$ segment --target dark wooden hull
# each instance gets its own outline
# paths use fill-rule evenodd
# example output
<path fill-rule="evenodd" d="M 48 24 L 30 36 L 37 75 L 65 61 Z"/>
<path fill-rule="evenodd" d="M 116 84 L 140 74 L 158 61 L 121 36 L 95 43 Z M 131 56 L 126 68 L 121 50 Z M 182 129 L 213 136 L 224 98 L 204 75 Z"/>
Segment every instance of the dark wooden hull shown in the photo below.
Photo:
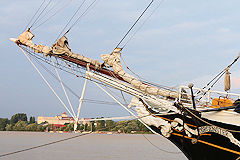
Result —
<path fill-rule="evenodd" d="M 191 138 L 186 134 L 184 130 L 180 131 L 173 129 L 171 135 L 168 139 L 178 147 L 185 155 L 189 160 L 232 160 L 240 159 L 240 147 L 230 141 L 230 139 L 225 136 L 232 134 L 234 138 L 240 141 L 240 133 L 228 131 L 219 128 L 224 128 L 229 130 L 233 130 L 240 131 L 238 126 L 231 125 L 212 121 L 202 118 L 201 119 L 213 125 L 209 128 L 215 129 L 215 133 L 213 130 L 199 135 L 191 135 Z M 162 115 L 156 117 L 169 121 L 170 123 L 176 118 L 182 119 L 191 129 L 195 129 L 200 128 L 205 126 L 209 126 L 209 125 L 200 120 L 193 118 L 189 116 L 185 116 L 178 114 L 174 114 L 170 115 Z M 161 128 L 156 128 L 158 127 L 151 126 L 152 129 L 161 134 Z"/>

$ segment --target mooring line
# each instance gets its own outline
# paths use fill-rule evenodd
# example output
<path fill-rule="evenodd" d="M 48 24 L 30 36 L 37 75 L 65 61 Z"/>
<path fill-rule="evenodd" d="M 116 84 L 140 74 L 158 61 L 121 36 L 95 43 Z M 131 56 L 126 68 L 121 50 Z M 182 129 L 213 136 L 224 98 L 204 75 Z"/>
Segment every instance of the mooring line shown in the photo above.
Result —
<path fill-rule="evenodd" d="M 12 152 L 0 155 L 0 158 L 11 155 L 19 153 L 26 151 L 27 151 L 35 149 L 46 146 L 54 144 L 65 141 L 76 138 L 90 134 L 92 133 L 85 133 L 83 134 L 82 134 L 74 136 L 60 140 L 44 144 L 28 148 Z"/>

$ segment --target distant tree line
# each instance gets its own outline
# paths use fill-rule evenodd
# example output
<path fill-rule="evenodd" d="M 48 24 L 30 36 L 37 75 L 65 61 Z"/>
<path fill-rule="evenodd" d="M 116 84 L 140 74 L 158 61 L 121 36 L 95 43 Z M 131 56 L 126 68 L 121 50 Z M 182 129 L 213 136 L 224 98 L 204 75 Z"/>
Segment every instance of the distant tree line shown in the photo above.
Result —
<path fill-rule="evenodd" d="M 142 123 L 137 120 L 133 120 L 117 121 L 108 120 L 104 121 L 105 120 L 98 120 L 100 121 L 91 122 L 90 125 L 86 123 L 87 124 L 79 124 L 77 128 L 77 130 L 82 131 L 100 131 L 98 132 L 105 131 L 115 132 L 124 133 L 145 133 L 149 134 L 151 133 Z M 65 127 L 56 128 L 52 125 L 53 129 L 52 127 L 50 130 L 59 131 L 73 131 L 74 129 L 74 124 L 72 123 L 68 124 L 65 124 Z"/>
<path fill-rule="evenodd" d="M 0 131 L 36 131 L 40 132 L 47 131 L 61 131 L 70 132 L 74 130 L 74 123 L 66 124 L 62 127 L 57 127 L 57 126 L 53 124 L 49 124 L 46 122 L 40 124 L 36 124 L 35 117 L 31 116 L 28 121 L 27 115 L 23 113 L 18 113 L 14 115 L 13 115 L 10 120 L 6 118 L 0 118 Z M 137 120 L 114 121 L 110 120 L 98 120 L 100 121 L 91 122 L 90 125 L 86 123 L 87 124 L 80 124 L 77 126 L 77 130 L 82 131 L 106 131 L 124 133 L 151 133 L 142 123 Z"/>
<path fill-rule="evenodd" d="M 44 131 L 46 127 L 42 125 L 38 125 L 35 120 L 35 117 L 31 116 L 28 121 L 27 115 L 23 113 L 18 113 L 14 115 L 13 115 L 10 120 L 7 118 L 0 118 L 0 131 Z"/>
<path fill-rule="evenodd" d="M 111 120 L 107 120 L 105 126 L 104 128 L 103 126 L 103 129 L 100 128 L 99 130 L 103 130 L 111 131 L 123 133 L 151 133 L 140 121 L 136 120 L 130 120 L 120 121 L 116 122 Z"/>

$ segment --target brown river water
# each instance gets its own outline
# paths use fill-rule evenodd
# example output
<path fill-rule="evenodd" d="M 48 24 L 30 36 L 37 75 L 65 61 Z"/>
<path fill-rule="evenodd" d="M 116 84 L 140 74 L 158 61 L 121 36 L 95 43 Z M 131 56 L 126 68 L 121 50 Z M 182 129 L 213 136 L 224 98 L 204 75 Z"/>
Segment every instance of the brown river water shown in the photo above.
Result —
<path fill-rule="evenodd" d="M 147 139 L 142 135 L 132 134 L 115 134 L 111 135 L 101 134 L 90 134 L 84 136 L 58 143 L 27 151 L 3 157 L 0 157 L 0 160 L 69 160 L 151 160 L 156 160 L 154 159 L 163 160 L 187 160 L 187 158 L 182 154 L 178 148 L 174 146 L 171 142 L 161 136 L 153 135 L 145 135 Z M 24 149 L 59 140 L 77 135 L 73 133 L 54 133 L 32 132 L 0 132 L 0 155 Z"/>

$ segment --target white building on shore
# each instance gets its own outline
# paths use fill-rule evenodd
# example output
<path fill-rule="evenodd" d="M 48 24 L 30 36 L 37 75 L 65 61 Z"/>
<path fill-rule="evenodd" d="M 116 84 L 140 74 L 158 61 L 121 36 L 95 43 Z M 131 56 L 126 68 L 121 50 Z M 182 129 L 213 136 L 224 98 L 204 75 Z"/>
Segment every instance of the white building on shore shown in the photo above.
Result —
<path fill-rule="evenodd" d="M 73 117 L 69 117 L 66 113 L 67 112 L 62 113 L 61 115 L 62 116 L 58 115 L 54 117 L 48 117 L 38 116 L 38 118 L 37 123 L 40 124 L 46 122 L 49 124 L 56 124 L 63 125 L 67 123 L 74 123 L 74 119 Z M 84 124 L 85 126 L 86 122 L 89 126 L 90 125 L 90 121 L 87 121 L 91 119 L 89 118 L 82 118 L 81 120 L 81 124 Z"/>

